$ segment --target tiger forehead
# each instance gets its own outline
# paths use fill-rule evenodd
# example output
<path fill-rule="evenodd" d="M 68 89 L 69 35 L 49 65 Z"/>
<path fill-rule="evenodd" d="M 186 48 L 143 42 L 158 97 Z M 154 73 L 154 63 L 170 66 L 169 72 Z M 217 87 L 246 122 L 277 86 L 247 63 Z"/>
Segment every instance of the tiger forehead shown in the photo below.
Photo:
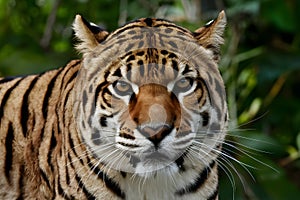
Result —
<path fill-rule="evenodd" d="M 165 85 L 180 78 L 185 75 L 192 76 L 197 76 L 197 70 L 185 61 L 180 58 L 174 53 L 170 52 L 166 50 L 161 50 L 153 48 L 149 48 L 140 50 L 128 52 L 127 54 L 119 58 L 119 61 L 110 66 L 110 75 L 108 80 L 113 82 L 119 79 L 124 79 L 132 82 L 138 85 L 141 85 L 149 83 L 155 83 Z"/>
<path fill-rule="evenodd" d="M 177 61 L 178 60 L 178 56 L 175 54 L 166 50 L 161 50 L 154 48 L 148 48 L 144 49 L 140 49 L 135 51 L 131 51 L 126 54 L 125 56 L 121 57 L 122 62 L 130 65 L 131 64 L 137 64 L 139 65 L 152 63 L 161 64 L 165 65 L 167 62 L 173 61 Z"/>
<path fill-rule="evenodd" d="M 170 52 L 166 50 L 162 50 L 153 48 L 147 48 L 147 49 L 132 51 L 128 53 L 124 56 L 120 58 L 119 66 L 121 69 L 120 73 L 113 73 L 116 75 L 122 76 L 129 80 L 139 84 L 142 84 L 148 82 L 152 82 L 159 83 L 163 84 L 173 80 L 177 77 L 180 71 L 182 71 L 182 66 L 186 67 L 186 62 L 182 60 L 174 53 Z"/>
<path fill-rule="evenodd" d="M 136 20 L 126 24 L 115 31 L 111 36 L 121 33 L 127 30 L 129 30 L 131 33 L 132 34 L 139 32 L 140 28 L 154 27 L 160 29 L 154 29 L 158 31 L 159 30 L 163 31 L 168 34 L 175 31 L 180 34 L 185 34 L 191 36 L 192 36 L 192 33 L 188 30 L 184 28 L 170 22 L 166 20 L 153 18 L 142 18 L 137 20 Z"/>

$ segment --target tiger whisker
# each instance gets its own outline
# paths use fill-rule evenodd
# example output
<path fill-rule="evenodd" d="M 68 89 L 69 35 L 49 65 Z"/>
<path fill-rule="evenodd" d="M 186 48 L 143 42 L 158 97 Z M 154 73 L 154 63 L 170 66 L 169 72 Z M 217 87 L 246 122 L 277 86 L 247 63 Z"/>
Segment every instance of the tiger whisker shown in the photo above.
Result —
<path fill-rule="evenodd" d="M 275 145 L 273 143 L 257 139 L 253 138 L 249 138 L 244 136 L 231 134 L 230 133 L 226 135 L 229 136 L 230 136 L 230 137 L 243 139 L 255 142 L 257 142 L 270 145 Z"/>
<path fill-rule="evenodd" d="M 248 153 L 255 154 L 256 151 L 257 152 L 262 153 L 270 153 L 270 152 L 258 149 L 257 149 L 250 147 L 247 146 L 243 144 L 236 141 L 230 140 L 225 138 L 224 140 L 220 140 L 212 138 L 208 138 L 202 137 L 204 138 L 198 137 L 193 138 L 196 139 L 205 139 L 209 140 L 214 141 L 217 143 L 222 142 L 223 145 L 227 145 L 238 150 L 240 150 L 239 148 L 233 145 L 233 144 L 240 145 L 238 146 L 245 148 L 242 150 Z M 253 151 L 254 151 L 255 151 L 254 153 Z"/>
<path fill-rule="evenodd" d="M 87 144 L 83 142 L 82 142 L 80 143 L 79 143 L 72 148 L 71 148 L 66 152 L 69 153 L 73 150 L 74 150 L 79 147 L 81 146 L 85 146 Z M 91 139 L 91 141 L 95 141 L 100 139 L 112 137 L 116 137 L 112 135 L 113 136 L 106 135 L 108 136 L 97 138 Z"/>
<path fill-rule="evenodd" d="M 75 172 L 74 176 L 69 180 L 71 180 L 70 182 L 70 186 L 76 179 L 76 175 L 79 174 L 81 173 L 78 173 L 85 169 L 86 166 L 84 164 L 82 167 L 77 170 L 76 169 L 77 174 Z M 83 177 L 84 177 L 86 176 L 81 176 L 79 181 L 77 185 L 76 183 L 77 187 L 78 188 L 76 189 L 81 188 L 81 190 L 80 196 L 82 195 L 84 182 L 83 181 Z M 91 161 L 86 164 L 88 164 L 92 163 L 92 161 Z M 89 172 L 92 173 L 92 172 L 93 171 Z M 85 175 L 85 173 L 82 174 Z M 81 187 L 80 186 L 81 184 Z"/>
<path fill-rule="evenodd" d="M 225 163 L 221 162 L 218 162 L 219 165 L 218 165 L 224 173 L 225 173 L 229 180 L 231 184 L 233 191 L 234 191 L 236 187 L 236 183 L 232 172 L 229 168 L 230 167 L 227 167 Z"/>
<path fill-rule="evenodd" d="M 90 151 L 87 150 L 82 153 L 83 154 L 78 155 L 77 159 L 71 160 L 73 161 L 66 164 L 67 166 L 75 162 L 79 161 L 83 158 L 84 158 L 88 155 L 90 155 Z M 98 148 L 100 148 L 104 150 L 105 150 L 112 146 L 112 144 L 115 144 L 113 143 L 108 143 L 100 147 Z M 104 147 L 106 148 L 103 148 Z"/>
<path fill-rule="evenodd" d="M 223 152 L 217 151 L 217 154 L 219 154 L 218 160 L 222 161 L 224 162 L 219 162 L 220 165 L 223 165 L 223 169 L 227 169 L 223 171 L 229 176 L 226 170 L 230 173 L 231 177 L 229 180 L 233 184 L 232 186 L 233 188 L 237 187 L 234 185 L 236 185 L 234 180 L 233 175 L 231 172 L 231 171 L 227 166 L 227 165 L 236 173 L 240 180 L 244 188 L 245 188 L 245 184 L 244 180 L 240 174 L 233 165 L 230 161 L 229 159 L 231 159 L 231 155 L 230 157 L 229 155 L 224 157 L 225 154 Z M 202 151 L 206 154 L 208 153 L 201 148 L 198 148 L 194 150 Z M 250 172 L 247 168 L 244 167 L 245 169 L 250 175 L 253 178 L 252 174 Z M 214 151 L 217 149 L 210 149 L 209 147 L 209 151 Z M 198 154 L 197 151 L 194 152 L 197 154 Z M 194 148 L 195 146 L 191 147 Z M 242 164 L 241 166 L 243 167 Z M 196 157 L 198 157 L 197 155 Z"/>
<path fill-rule="evenodd" d="M 229 166 L 233 169 L 238 176 L 244 188 L 246 188 L 245 185 L 244 180 L 233 165 L 228 159 L 233 160 L 237 163 L 250 175 L 253 180 L 255 180 L 252 174 L 248 169 L 247 167 L 252 168 L 254 168 L 253 167 L 237 160 L 231 156 L 225 153 L 215 149 L 211 149 L 209 146 L 209 151 L 213 151 L 220 155 L 219 156 L 218 159 L 221 160 L 223 160 Z M 205 147 L 205 144 L 202 144 L 202 148 Z M 203 151 L 203 149 L 200 150 Z"/>
<path fill-rule="evenodd" d="M 255 118 L 244 123 L 238 125 L 238 127 L 242 127 L 253 123 L 254 122 L 255 122 L 265 117 L 268 113 L 268 111 L 267 111 L 263 113 L 259 116 L 258 116 Z"/>
<path fill-rule="evenodd" d="M 244 189 L 246 189 L 246 183 L 243 177 L 234 166 L 227 157 L 222 157 L 223 153 L 218 159 L 220 161 L 219 164 L 225 168 L 231 173 L 232 179 L 234 183 L 235 184 L 231 186 L 234 188 L 236 188 L 236 184 L 234 180 L 233 174 L 231 172 L 230 167 L 238 177 L 243 186 Z M 245 169 L 252 179 L 255 181 L 255 179 L 252 174 L 248 169 Z"/>
<path fill-rule="evenodd" d="M 278 173 L 280 172 L 271 166 L 263 162 L 251 155 L 247 151 L 243 150 L 242 150 L 238 148 L 233 145 L 229 144 L 225 144 L 233 148 L 239 152 L 245 155 L 255 161 L 269 168 Z M 235 152 L 234 151 L 230 150 L 231 152 Z M 226 149 L 228 150 L 230 149 Z"/>
<path fill-rule="evenodd" d="M 252 166 L 242 162 L 231 156 L 217 149 L 215 149 L 212 147 L 208 146 L 204 143 L 201 143 L 197 141 L 195 141 L 196 146 L 197 145 L 199 145 L 202 147 L 200 148 L 199 146 L 199 149 L 203 148 L 203 147 L 220 155 L 222 155 L 236 162 L 242 166 L 243 167 L 248 167 L 253 169 L 257 169 L 256 168 Z"/>

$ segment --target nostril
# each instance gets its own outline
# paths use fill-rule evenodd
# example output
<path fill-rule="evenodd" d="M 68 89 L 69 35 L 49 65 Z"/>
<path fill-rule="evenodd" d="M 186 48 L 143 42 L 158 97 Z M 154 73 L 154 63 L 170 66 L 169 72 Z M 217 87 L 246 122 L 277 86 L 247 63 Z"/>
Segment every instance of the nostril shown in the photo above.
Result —
<path fill-rule="evenodd" d="M 152 127 L 154 126 L 144 126 L 139 128 L 140 133 L 153 143 L 156 146 L 154 147 L 158 147 L 158 146 L 163 139 L 172 132 L 173 128 L 174 127 L 166 124 L 158 126 Z"/>
<path fill-rule="evenodd" d="M 139 122 L 138 117 L 135 117 L 134 116 L 133 121 L 138 124 L 138 120 Z"/>

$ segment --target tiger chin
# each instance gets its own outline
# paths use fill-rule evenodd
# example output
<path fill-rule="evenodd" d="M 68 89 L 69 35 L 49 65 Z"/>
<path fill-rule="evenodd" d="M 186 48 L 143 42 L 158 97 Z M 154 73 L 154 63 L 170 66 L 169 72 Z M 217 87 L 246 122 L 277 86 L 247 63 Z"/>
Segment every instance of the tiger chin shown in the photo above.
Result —
<path fill-rule="evenodd" d="M 76 48 L 82 55 L 82 59 L 72 61 L 64 67 L 46 72 L 42 74 L 0 79 L 0 181 L 0 199 L 154 199 L 218 199 L 218 162 L 227 128 L 228 116 L 224 83 L 218 69 L 218 62 L 220 58 L 220 46 L 223 42 L 222 36 L 226 23 L 225 14 L 223 10 L 216 19 L 193 32 L 162 19 L 142 18 L 127 24 L 110 33 L 89 22 L 79 15 L 76 16 L 73 26 L 78 42 Z"/>

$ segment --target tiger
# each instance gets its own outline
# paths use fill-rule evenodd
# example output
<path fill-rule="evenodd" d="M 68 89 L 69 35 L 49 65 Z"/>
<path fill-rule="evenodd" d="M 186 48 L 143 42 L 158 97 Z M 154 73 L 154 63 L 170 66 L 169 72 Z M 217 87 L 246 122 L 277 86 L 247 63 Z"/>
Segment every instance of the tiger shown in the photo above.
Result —
<path fill-rule="evenodd" d="M 218 164 L 227 130 L 228 116 L 225 87 L 218 65 L 220 58 L 220 47 L 224 43 L 223 34 L 226 24 L 225 12 L 221 11 L 216 19 L 192 32 L 167 20 L 155 18 L 143 18 L 129 22 L 111 33 L 88 21 L 80 15 L 76 15 L 73 25 L 74 32 L 77 39 L 76 49 L 82 55 L 81 59 L 70 61 L 66 66 L 39 74 L 4 78 L 0 80 L 0 199 L 125 199 L 133 200 L 182 199 L 213 200 L 219 198 Z"/>

